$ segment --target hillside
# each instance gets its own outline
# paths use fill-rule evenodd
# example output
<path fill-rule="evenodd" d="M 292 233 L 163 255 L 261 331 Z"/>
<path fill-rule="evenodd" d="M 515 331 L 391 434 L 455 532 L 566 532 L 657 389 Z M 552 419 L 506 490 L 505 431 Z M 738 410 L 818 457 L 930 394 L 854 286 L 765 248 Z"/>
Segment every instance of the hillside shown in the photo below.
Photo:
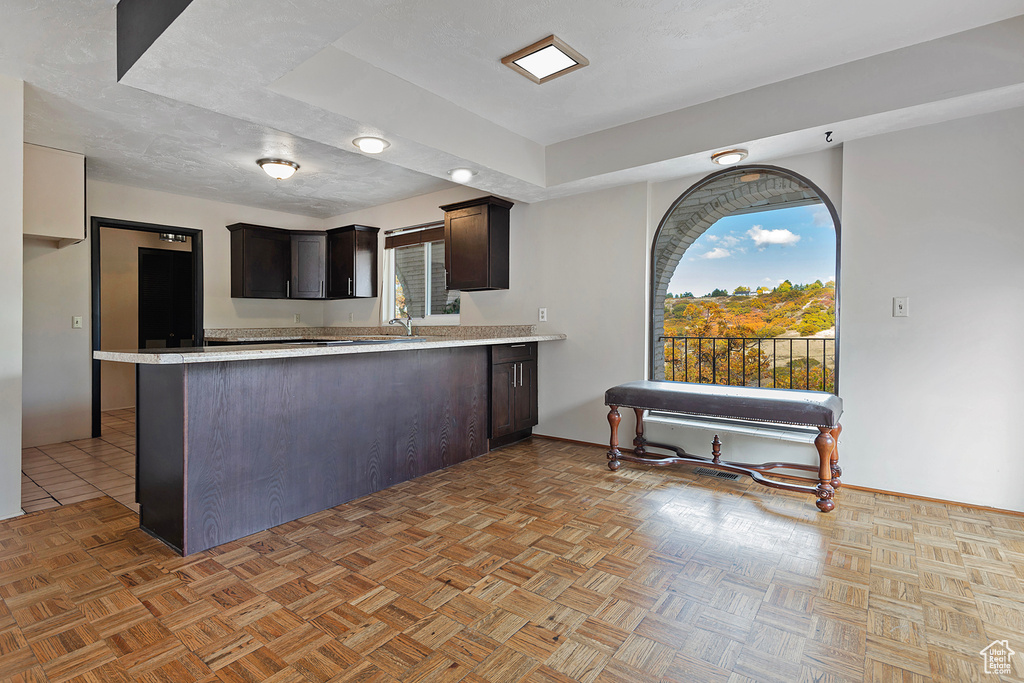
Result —
<path fill-rule="evenodd" d="M 835 286 L 833 281 L 794 285 L 787 280 L 769 292 L 763 288 L 754 293 L 744 287 L 737 287 L 731 297 L 723 290 L 717 290 L 703 297 L 694 297 L 688 292 L 680 297 L 670 294 L 665 303 L 664 336 L 717 337 L 744 337 L 771 338 L 786 334 L 807 337 L 832 328 L 835 324 Z"/>

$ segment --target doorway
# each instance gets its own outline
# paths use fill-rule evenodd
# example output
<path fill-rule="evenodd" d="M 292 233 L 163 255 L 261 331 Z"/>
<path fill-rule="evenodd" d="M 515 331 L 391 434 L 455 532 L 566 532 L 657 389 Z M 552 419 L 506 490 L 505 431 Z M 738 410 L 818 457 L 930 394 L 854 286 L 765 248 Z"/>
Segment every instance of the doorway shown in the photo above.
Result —
<path fill-rule="evenodd" d="M 142 348 L 177 348 L 203 345 L 202 232 L 197 229 L 93 217 L 91 221 L 92 273 L 92 350 L 120 350 Z M 135 368 L 130 365 L 93 360 L 92 438 L 102 437 L 105 412 L 117 410 L 134 415 L 135 399 Z"/>

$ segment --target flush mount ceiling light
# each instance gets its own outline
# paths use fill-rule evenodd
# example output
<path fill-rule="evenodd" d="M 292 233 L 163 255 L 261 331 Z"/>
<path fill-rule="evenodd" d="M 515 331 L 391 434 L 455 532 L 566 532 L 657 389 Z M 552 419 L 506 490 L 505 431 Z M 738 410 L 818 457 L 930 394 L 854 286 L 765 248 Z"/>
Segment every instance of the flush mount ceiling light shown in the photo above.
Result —
<path fill-rule="evenodd" d="M 275 179 L 282 180 L 290 178 L 300 166 L 297 163 L 285 160 L 265 158 L 260 159 L 256 162 L 268 175 Z"/>
<path fill-rule="evenodd" d="M 552 79 L 566 74 L 588 65 L 589 61 L 579 53 L 555 36 L 551 35 L 531 45 L 501 59 L 501 62 L 540 85 Z"/>
<path fill-rule="evenodd" d="M 380 153 L 385 149 L 390 146 L 390 142 L 377 137 L 366 136 L 353 139 L 353 144 L 363 152 L 369 154 L 376 154 Z"/>
<path fill-rule="evenodd" d="M 457 168 L 449 171 L 450 176 L 452 181 L 463 184 L 468 182 L 477 174 L 470 169 L 464 168 Z"/>
<path fill-rule="evenodd" d="M 714 163 L 721 165 L 731 165 L 739 162 L 746 158 L 749 153 L 743 149 L 731 149 L 722 151 L 712 154 L 711 159 Z"/>

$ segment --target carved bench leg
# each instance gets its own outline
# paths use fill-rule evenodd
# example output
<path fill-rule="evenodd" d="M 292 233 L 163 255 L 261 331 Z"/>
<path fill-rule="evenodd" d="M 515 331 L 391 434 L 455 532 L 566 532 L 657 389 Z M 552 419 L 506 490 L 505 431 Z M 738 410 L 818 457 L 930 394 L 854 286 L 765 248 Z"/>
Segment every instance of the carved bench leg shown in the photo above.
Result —
<path fill-rule="evenodd" d="M 842 474 L 842 470 L 839 464 L 838 442 L 842 429 L 842 425 L 838 424 L 830 433 L 833 439 L 834 443 L 831 459 L 831 473 L 832 471 L 831 485 L 835 491 L 841 487 L 841 482 L 840 478 Z"/>
<path fill-rule="evenodd" d="M 818 427 L 820 433 L 815 439 L 814 443 L 819 455 L 819 483 L 816 488 L 819 497 L 815 505 L 823 512 L 829 512 L 834 509 L 833 495 L 834 490 L 831 484 L 832 478 L 832 455 L 834 450 L 835 442 L 831 434 L 831 427 Z"/>
<path fill-rule="evenodd" d="M 644 435 L 644 409 L 638 408 L 634 408 L 636 419 L 636 436 L 633 441 L 634 448 L 634 452 L 637 456 L 642 457 L 647 453 L 645 448 L 646 442 Z"/>
<path fill-rule="evenodd" d="M 616 471 L 621 467 L 621 463 L 618 459 L 621 454 L 618 448 L 619 443 L 618 438 L 618 427 L 621 420 L 621 417 L 617 406 L 612 405 L 607 417 L 610 427 L 610 447 L 607 454 L 609 470 Z"/>

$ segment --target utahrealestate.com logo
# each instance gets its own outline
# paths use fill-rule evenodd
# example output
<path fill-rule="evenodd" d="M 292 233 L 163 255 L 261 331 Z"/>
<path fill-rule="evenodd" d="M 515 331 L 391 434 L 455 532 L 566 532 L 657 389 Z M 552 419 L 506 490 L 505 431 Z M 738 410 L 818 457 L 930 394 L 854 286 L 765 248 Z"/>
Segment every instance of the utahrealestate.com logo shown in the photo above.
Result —
<path fill-rule="evenodd" d="M 979 653 L 984 659 L 984 673 L 988 674 L 1007 675 L 1011 674 L 1011 657 L 1016 653 L 1010 648 L 1007 640 L 995 640 Z"/>

